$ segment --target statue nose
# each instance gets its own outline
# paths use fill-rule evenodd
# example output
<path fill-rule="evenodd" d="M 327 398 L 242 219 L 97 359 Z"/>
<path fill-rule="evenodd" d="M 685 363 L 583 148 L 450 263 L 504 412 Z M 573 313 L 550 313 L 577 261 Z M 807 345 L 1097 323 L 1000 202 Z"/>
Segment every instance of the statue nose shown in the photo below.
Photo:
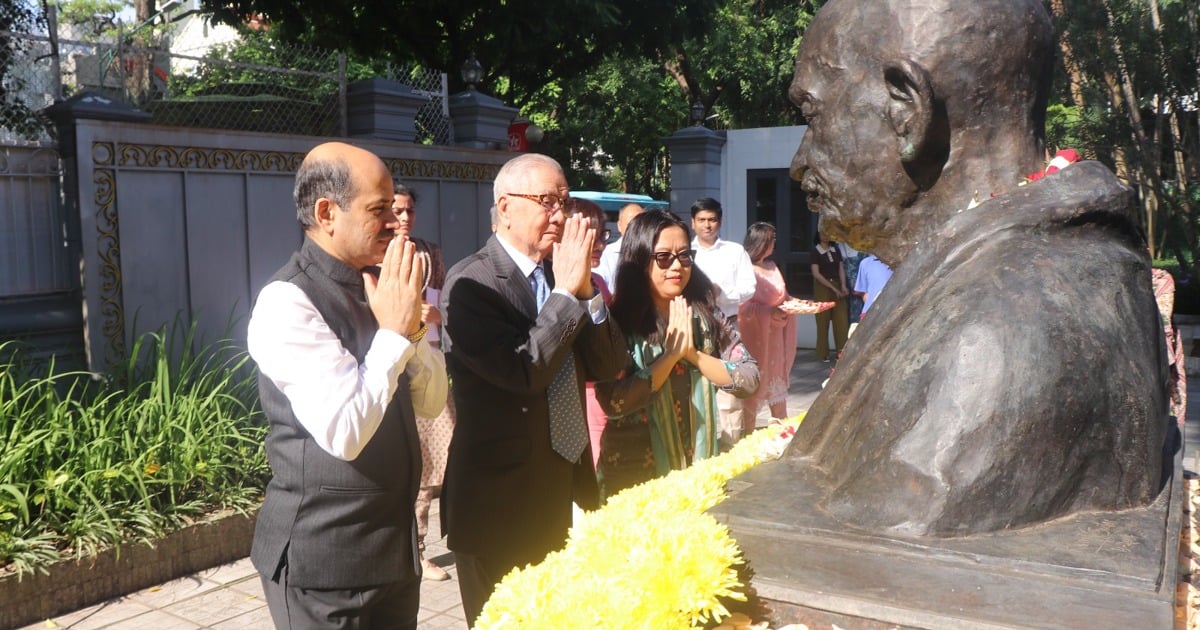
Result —
<path fill-rule="evenodd" d="M 803 182 L 804 176 L 808 169 L 804 155 L 805 151 L 805 144 L 803 141 L 794 155 L 790 164 L 789 171 L 789 175 L 792 180 L 799 182 Z"/>

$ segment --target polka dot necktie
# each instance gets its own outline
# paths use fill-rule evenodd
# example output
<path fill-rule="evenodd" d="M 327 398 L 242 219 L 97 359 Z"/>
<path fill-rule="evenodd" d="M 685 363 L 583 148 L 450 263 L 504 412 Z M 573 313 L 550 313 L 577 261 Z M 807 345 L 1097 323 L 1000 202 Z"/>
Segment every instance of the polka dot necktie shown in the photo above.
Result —
<path fill-rule="evenodd" d="M 575 372 L 575 364 L 573 353 L 568 353 L 566 359 L 554 377 L 547 390 L 551 444 L 553 449 L 571 463 L 578 461 L 588 441 L 586 424 L 583 418 L 583 408 Z M 530 276 L 539 312 L 549 296 L 550 291 L 543 269 L 539 264 Z"/>

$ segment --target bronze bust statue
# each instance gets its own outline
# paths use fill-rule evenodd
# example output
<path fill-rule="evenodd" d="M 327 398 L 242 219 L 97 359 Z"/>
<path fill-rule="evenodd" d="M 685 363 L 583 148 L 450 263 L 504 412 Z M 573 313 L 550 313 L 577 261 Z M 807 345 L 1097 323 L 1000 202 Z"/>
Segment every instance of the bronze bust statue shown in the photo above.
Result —
<path fill-rule="evenodd" d="M 1039 0 L 831 0 L 821 9 L 802 40 L 790 94 L 810 124 L 791 166 L 826 234 L 877 255 L 896 272 L 851 340 L 834 374 L 809 411 L 783 460 L 793 475 L 821 488 L 820 508 L 851 527 L 904 536 L 960 536 L 1030 525 L 1082 511 L 1111 511 L 1143 506 L 1153 501 L 1169 474 L 1165 348 L 1150 284 L 1150 265 L 1132 192 L 1098 162 L 1083 162 L 1022 187 L 1023 176 L 1041 169 L 1044 153 L 1044 113 L 1051 79 L 1054 41 L 1049 18 Z"/>

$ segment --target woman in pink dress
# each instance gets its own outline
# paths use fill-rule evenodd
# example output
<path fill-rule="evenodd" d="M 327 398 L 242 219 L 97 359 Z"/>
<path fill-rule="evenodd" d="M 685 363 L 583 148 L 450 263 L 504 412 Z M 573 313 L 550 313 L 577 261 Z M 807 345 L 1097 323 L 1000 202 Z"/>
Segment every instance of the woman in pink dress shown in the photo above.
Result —
<path fill-rule="evenodd" d="M 738 320 L 743 342 L 751 354 L 758 362 L 760 373 L 760 386 L 756 394 L 745 400 L 745 433 L 753 431 L 758 411 L 764 403 L 768 405 L 772 417 L 779 418 L 787 417 L 786 403 L 790 374 L 796 355 L 797 322 L 795 316 L 784 312 L 780 307 L 789 297 L 783 277 L 775 263 L 767 260 L 774 252 L 776 231 L 772 224 L 758 221 L 749 227 L 744 242 L 744 247 L 752 262 L 757 282 L 755 296 L 740 305 Z"/>

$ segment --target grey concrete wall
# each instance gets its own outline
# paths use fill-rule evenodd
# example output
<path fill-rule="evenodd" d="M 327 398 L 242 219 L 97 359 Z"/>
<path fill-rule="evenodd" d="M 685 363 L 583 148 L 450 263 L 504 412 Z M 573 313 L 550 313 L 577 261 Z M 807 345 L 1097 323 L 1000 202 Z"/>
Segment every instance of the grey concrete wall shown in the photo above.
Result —
<path fill-rule="evenodd" d="M 209 341 L 218 338 L 232 319 L 234 340 L 243 344 L 247 316 L 255 295 L 303 239 L 291 197 L 294 174 L 306 152 L 324 139 L 252 133 L 79 120 L 76 135 L 85 327 L 90 363 L 97 369 L 122 356 L 137 335 L 177 320 L 197 319 L 199 332 Z M 416 189 L 421 199 L 416 234 L 443 244 L 448 265 L 478 248 L 490 233 L 491 184 L 498 167 L 512 155 L 506 152 L 356 139 L 355 144 L 379 154 L 397 178 Z"/>

